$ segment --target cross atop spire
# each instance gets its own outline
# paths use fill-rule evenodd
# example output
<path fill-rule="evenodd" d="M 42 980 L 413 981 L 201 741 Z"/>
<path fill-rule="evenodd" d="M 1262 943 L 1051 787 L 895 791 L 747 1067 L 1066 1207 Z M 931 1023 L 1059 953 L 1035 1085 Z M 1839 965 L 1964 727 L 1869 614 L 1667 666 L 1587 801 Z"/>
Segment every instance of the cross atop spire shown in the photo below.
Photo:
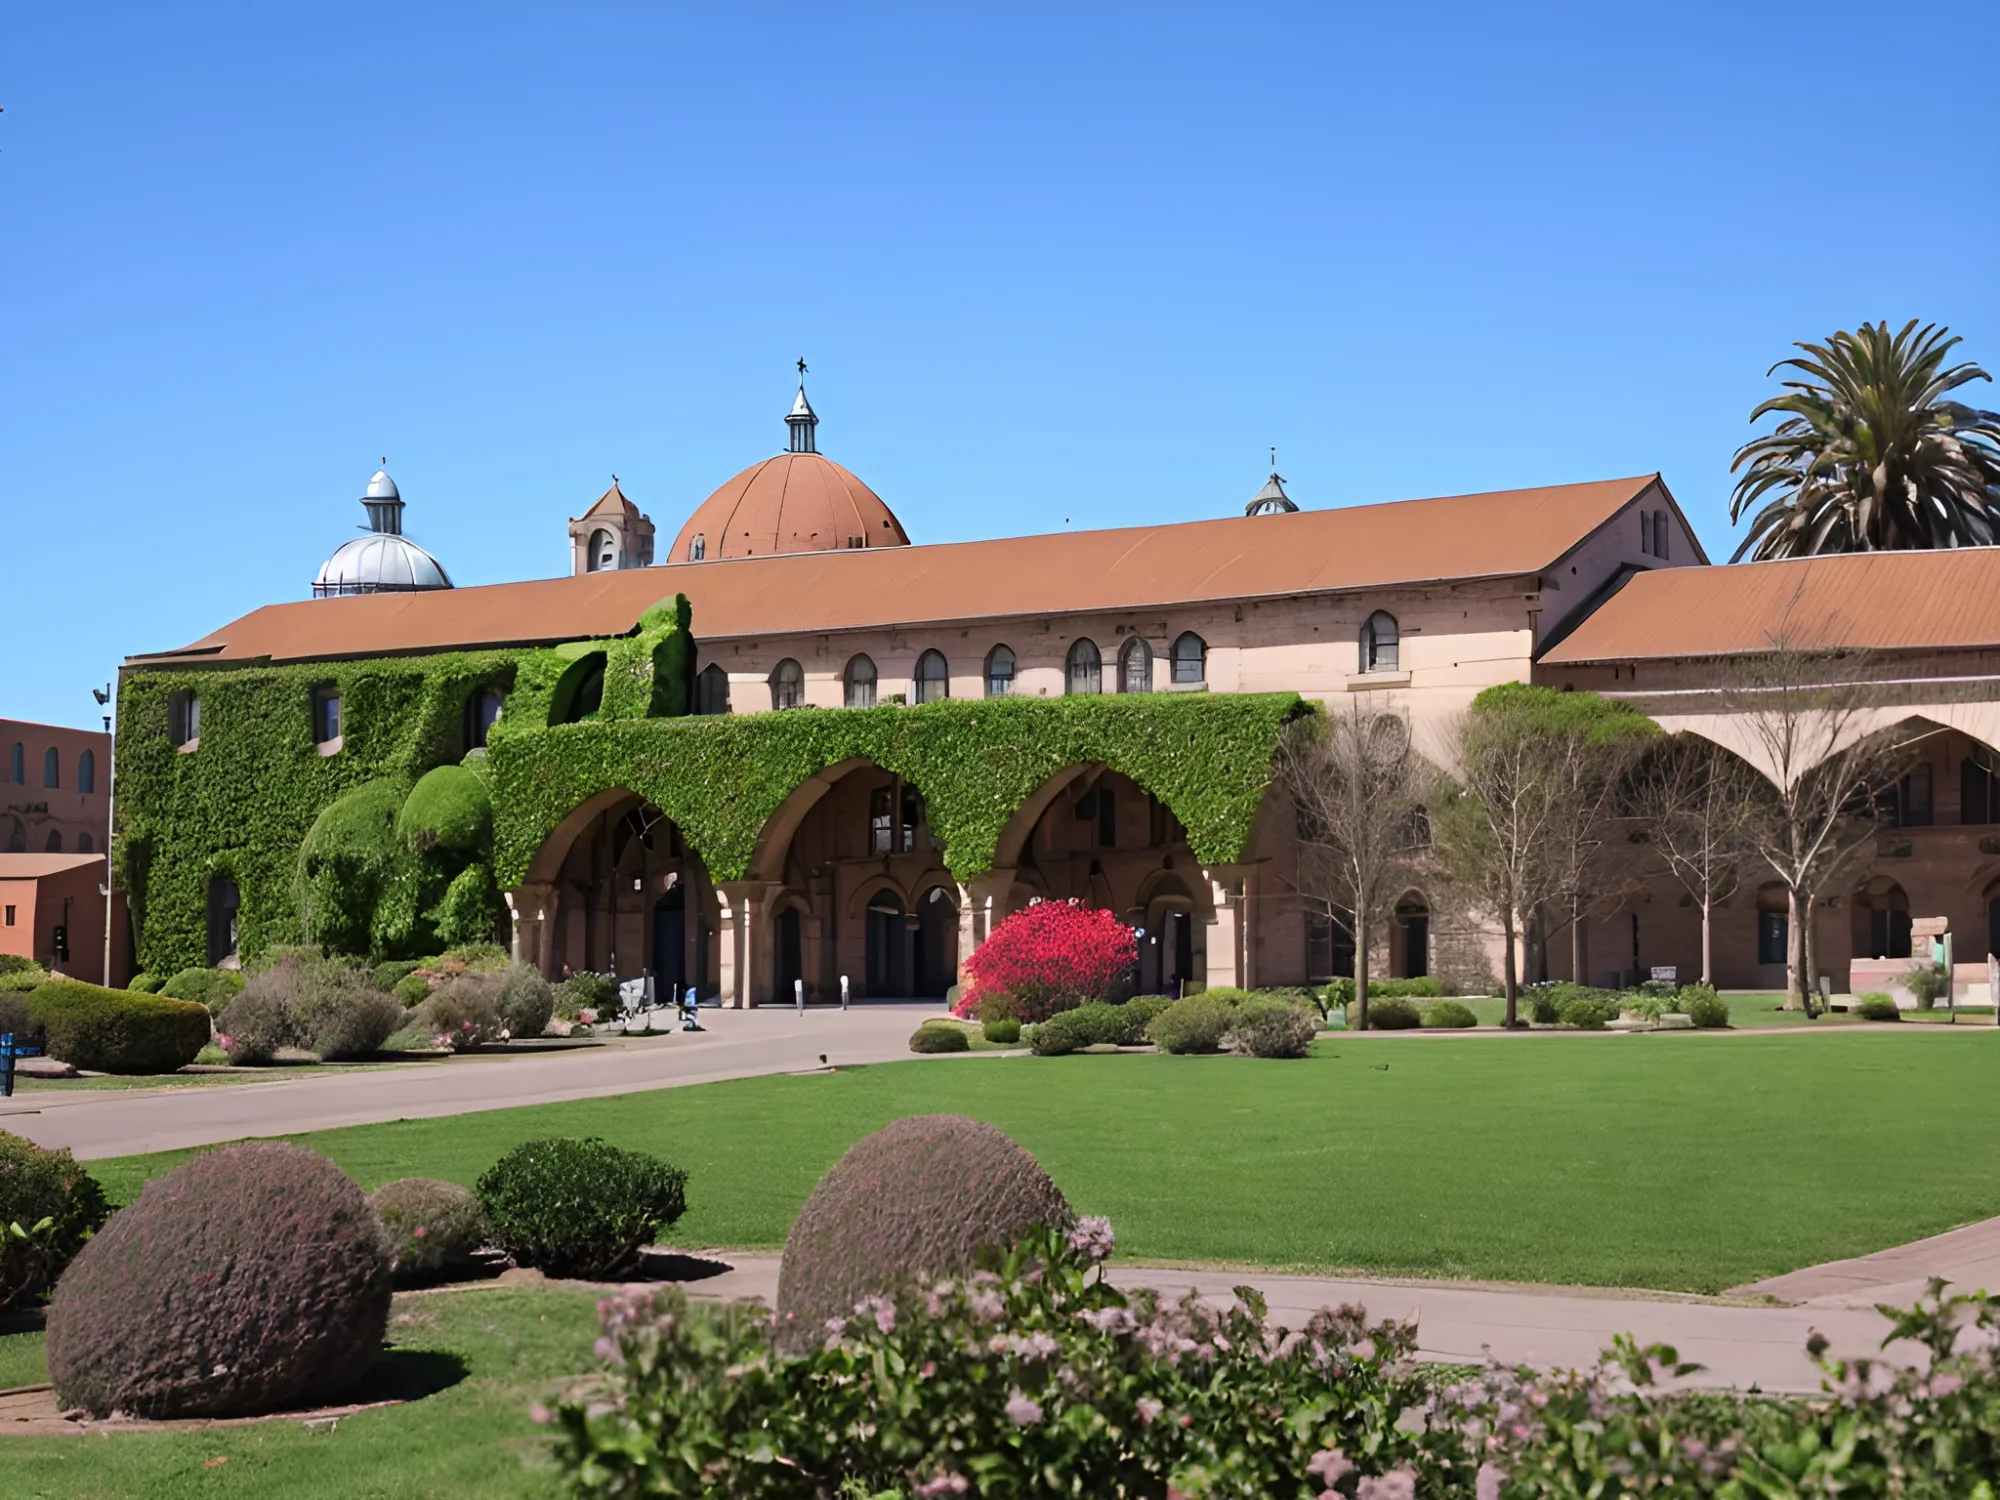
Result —
<path fill-rule="evenodd" d="M 802 356 L 798 361 L 799 381 L 798 391 L 793 408 L 786 418 L 789 431 L 789 451 L 796 453 L 816 453 L 816 428 L 818 419 L 807 398 L 804 387 L 804 378 L 808 368 L 805 360 Z"/>
<path fill-rule="evenodd" d="M 1283 477 L 1276 471 L 1275 458 L 1275 446 L 1271 446 L 1271 471 L 1267 482 L 1245 507 L 1245 514 L 1249 516 L 1291 513 L 1298 511 L 1298 507 L 1285 492 Z"/>

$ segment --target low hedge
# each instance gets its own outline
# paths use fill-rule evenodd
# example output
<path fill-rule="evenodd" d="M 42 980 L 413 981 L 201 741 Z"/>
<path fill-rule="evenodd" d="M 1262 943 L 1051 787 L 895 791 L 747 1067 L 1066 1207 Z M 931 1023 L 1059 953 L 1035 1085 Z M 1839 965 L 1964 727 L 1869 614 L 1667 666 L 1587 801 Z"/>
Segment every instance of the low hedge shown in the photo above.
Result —
<path fill-rule="evenodd" d="M 1865 992 L 1858 997 L 1852 1011 L 1863 1019 L 1878 1022 L 1901 1022 L 1901 1012 L 1893 999 L 1883 992 Z"/>
<path fill-rule="evenodd" d="M 997 1016 L 981 1021 L 982 1034 L 987 1041 L 1003 1045 L 1012 1045 L 1019 1042 L 1023 1023 L 1009 1016 Z"/>
<path fill-rule="evenodd" d="M 1316 1008 L 1276 994 L 1252 994 L 1235 1007 L 1228 1038 L 1235 1049 L 1254 1057 L 1296 1059 L 1306 1057 L 1318 1031 L 1319 1019 Z"/>
<path fill-rule="evenodd" d="M 1220 1050 L 1234 1020 L 1236 1008 L 1226 991 L 1212 991 L 1186 996 L 1174 1002 L 1151 1021 L 1147 1033 L 1163 1052 L 1178 1055 L 1212 1053 Z"/>
<path fill-rule="evenodd" d="M 1438 1001 L 1424 1008 L 1422 1014 L 1422 1026 L 1431 1029 L 1464 1029 L 1475 1028 L 1478 1024 L 1477 1016 L 1471 1009 L 1460 1001 L 1447 999 Z"/>
<path fill-rule="evenodd" d="M 1372 985 L 1367 1023 L 1370 1029 L 1387 1030 L 1418 1029 L 1422 1024 L 1422 1014 L 1414 1002 L 1399 996 L 1387 996 L 1378 1000 L 1373 996 Z M 1350 1026 L 1360 1018 L 1352 1009 L 1349 1016 Z"/>
<path fill-rule="evenodd" d="M 1426 976 L 1417 978 L 1369 978 L 1368 989 L 1371 1011 L 1377 999 L 1400 998 L 1439 998 L 1446 994 L 1442 981 L 1434 977 Z M 1325 1004 L 1328 1008 L 1349 1006 L 1356 998 L 1355 981 L 1351 978 L 1336 978 L 1326 985 L 1323 992 Z"/>
<path fill-rule="evenodd" d="M 686 1173 L 651 1155 L 619 1148 L 596 1138 L 549 1138 L 518 1145 L 479 1178 L 476 1189 L 497 1243 L 520 1265 L 540 1268 L 552 1276 L 609 1278 L 629 1268 L 641 1250 L 667 1231 L 684 1214 Z"/>
<path fill-rule="evenodd" d="M 928 1055 L 969 1052 L 970 1040 L 962 1027 L 950 1023 L 930 1021 L 919 1027 L 909 1039 L 909 1049 L 914 1053 Z"/>
<path fill-rule="evenodd" d="M 0 994 L 15 993 L 24 994 L 47 982 L 50 977 L 46 969 L 30 960 L 14 967 L 0 971 Z"/>
<path fill-rule="evenodd" d="M 1729 1004 L 1720 998 L 1712 986 L 1700 984 L 1691 984 L 1680 989 L 1677 1002 L 1682 1012 L 1688 1015 L 1695 1026 L 1704 1029 L 1721 1029 L 1730 1027 L 1731 1020 Z"/>
<path fill-rule="evenodd" d="M 158 989 L 157 993 L 165 997 L 202 1004 L 213 1015 L 219 1014 L 231 999 L 245 987 L 245 978 L 240 972 L 225 969 L 191 968 L 176 974 Z"/>
<path fill-rule="evenodd" d="M 84 1070 L 129 1074 L 172 1073 L 189 1063 L 209 1041 L 211 1028 L 208 1008 L 198 1003 L 101 987 L 74 980 L 51 980 L 31 993 L 27 1007 L 30 1029 L 41 1037 L 48 1055 Z"/>
<path fill-rule="evenodd" d="M 1560 1020 L 1564 1025 L 1584 1030 L 1604 1030 L 1610 1021 L 1617 1019 L 1622 1010 L 1616 998 L 1602 998 L 1586 995 L 1571 1000 L 1561 1007 Z"/>

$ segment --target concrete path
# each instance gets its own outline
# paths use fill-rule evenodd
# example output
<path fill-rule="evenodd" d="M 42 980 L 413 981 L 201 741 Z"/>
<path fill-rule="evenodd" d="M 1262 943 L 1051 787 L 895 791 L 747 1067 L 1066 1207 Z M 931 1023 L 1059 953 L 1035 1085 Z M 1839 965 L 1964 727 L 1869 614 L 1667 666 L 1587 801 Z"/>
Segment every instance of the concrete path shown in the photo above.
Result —
<path fill-rule="evenodd" d="M 1927 1238 L 1860 1257 L 1810 1267 L 1736 1288 L 1734 1294 L 1768 1297 L 1810 1309 L 1871 1309 L 1879 1304 L 1908 1305 L 1924 1294 L 1931 1277 L 1943 1277 L 1960 1291 L 1981 1290 L 2000 1291 L 2000 1216 Z"/>
<path fill-rule="evenodd" d="M 1827 1336 L 1838 1354 L 1875 1354 L 1890 1325 L 1870 1308 L 1783 1308 L 1564 1289 L 1412 1281 L 1326 1279 L 1244 1270 L 1183 1270 L 1114 1263 L 1111 1280 L 1124 1289 L 1149 1286 L 1177 1298 L 1189 1289 L 1225 1301 L 1234 1286 L 1246 1283 L 1265 1295 L 1272 1319 L 1283 1327 L 1299 1327 L 1320 1307 L 1357 1302 L 1372 1318 L 1415 1319 L 1421 1353 L 1429 1359 L 1477 1366 L 1490 1355 L 1503 1363 L 1552 1368 L 1589 1368 L 1619 1333 L 1632 1333 L 1641 1343 L 1668 1342 L 1682 1358 L 1707 1367 L 1690 1384 L 1808 1394 L 1820 1390 L 1820 1373 L 1804 1350 L 1815 1329 Z M 713 1300 L 756 1298 L 775 1304 L 779 1257 L 761 1252 L 703 1251 L 693 1253 L 728 1263 L 728 1273 L 686 1285 L 690 1295 Z M 1922 1351 L 1898 1346 L 1892 1353 L 1914 1363 Z"/>
<path fill-rule="evenodd" d="M 49 1148 L 66 1147 L 85 1160 L 409 1118 L 426 1118 L 819 1068 L 822 1053 L 835 1067 L 910 1058 L 906 1040 L 925 1014 L 941 1013 L 939 1005 L 873 1005 L 851 1009 L 703 1011 L 704 1032 L 618 1040 L 604 1046 L 523 1057 L 469 1055 L 448 1061 L 236 1085 L 177 1086 L 155 1090 L 31 1090 L 0 1101 L 0 1127 Z"/>

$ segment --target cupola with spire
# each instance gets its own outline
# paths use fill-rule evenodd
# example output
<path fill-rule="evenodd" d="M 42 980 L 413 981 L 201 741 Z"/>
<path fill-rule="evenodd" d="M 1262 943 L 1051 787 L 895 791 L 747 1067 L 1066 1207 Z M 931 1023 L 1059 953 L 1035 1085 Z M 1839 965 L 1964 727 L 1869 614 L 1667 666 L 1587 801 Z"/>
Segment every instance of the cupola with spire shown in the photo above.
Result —
<path fill-rule="evenodd" d="M 367 534 L 343 544 L 323 564 L 313 584 L 314 598 L 392 592 L 417 592 L 454 587 L 443 568 L 432 555 L 402 535 L 404 505 L 397 486 L 384 467 L 374 474 L 360 500 L 367 517 Z"/>
<path fill-rule="evenodd" d="M 1245 508 L 1245 516 L 1294 513 L 1300 509 L 1285 492 L 1283 478 L 1275 468 L 1275 448 L 1271 454 L 1272 468 L 1266 483 L 1248 503 Z"/>

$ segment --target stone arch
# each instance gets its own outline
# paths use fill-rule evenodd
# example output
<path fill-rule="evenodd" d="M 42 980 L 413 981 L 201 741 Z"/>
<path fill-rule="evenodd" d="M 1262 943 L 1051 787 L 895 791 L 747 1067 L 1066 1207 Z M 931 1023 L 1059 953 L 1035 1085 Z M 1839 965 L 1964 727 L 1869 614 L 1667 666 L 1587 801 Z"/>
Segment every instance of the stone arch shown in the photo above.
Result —
<path fill-rule="evenodd" d="M 781 881 L 784 877 L 784 866 L 793 839 L 809 813 L 843 780 L 856 771 L 871 769 L 898 776 L 902 774 L 866 756 L 854 756 L 829 764 L 802 780 L 764 821 L 746 866 L 744 879 L 756 881 Z M 917 783 L 903 778 L 911 786 Z"/>
<path fill-rule="evenodd" d="M 911 894 L 902 883 L 885 873 L 877 873 L 866 878 L 855 887 L 844 903 L 845 913 L 851 917 L 861 917 L 877 897 L 886 893 L 892 895 L 907 909 L 911 901 Z"/>
<path fill-rule="evenodd" d="M 560 677 L 550 699 L 549 722 L 552 726 L 571 723 L 595 716 L 602 704 L 608 658 L 607 652 L 600 650 L 585 653 L 569 664 Z"/>

